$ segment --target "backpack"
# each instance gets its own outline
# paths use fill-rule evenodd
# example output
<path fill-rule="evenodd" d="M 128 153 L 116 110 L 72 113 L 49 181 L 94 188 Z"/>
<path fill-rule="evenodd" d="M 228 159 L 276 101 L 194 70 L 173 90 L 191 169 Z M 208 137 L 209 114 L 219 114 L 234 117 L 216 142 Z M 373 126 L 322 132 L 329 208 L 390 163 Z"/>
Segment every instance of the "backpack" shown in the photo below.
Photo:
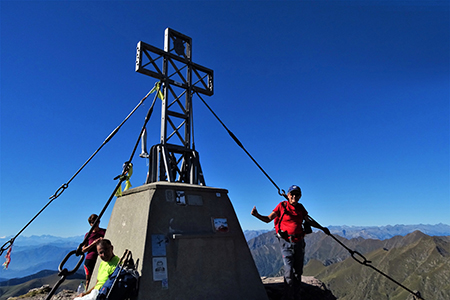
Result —
<path fill-rule="evenodd" d="M 97 297 L 96 300 L 122 300 L 127 299 L 133 297 L 137 295 L 138 287 L 139 274 L 136 270 L 135 266 L 133 262 L 131 251 L 126 250 L 123 256 L 116 267 L 116 268 L 105 283 L 101 288 Z"/>

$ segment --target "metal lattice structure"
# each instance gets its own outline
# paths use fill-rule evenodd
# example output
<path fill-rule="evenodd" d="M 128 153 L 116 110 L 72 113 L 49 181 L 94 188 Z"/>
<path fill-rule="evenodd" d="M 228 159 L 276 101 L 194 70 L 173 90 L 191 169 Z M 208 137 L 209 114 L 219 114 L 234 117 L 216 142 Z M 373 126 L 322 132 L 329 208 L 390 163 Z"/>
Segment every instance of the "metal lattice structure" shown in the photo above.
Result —
<path fill-rule="evenodd" d="M 140 41 L 137 46 L 136 71 L 155 78 L 161 81 L 164 98 L 162 102 L 161 125 L 160 144 L 152 146 L 149 157 L 150 162 L 147 183 L 159 181 L 180 182 L 205 185 L 204 179 L 199 160 L 198 152 L 194 150 L 193 134 L 192 96 L 197 92 L 209 96 L 213 95 L 213 70 L 207 68 L 192 62 L 192 39 L 168 27 L 165 31 L 165 40 L 164 51 Z"/>

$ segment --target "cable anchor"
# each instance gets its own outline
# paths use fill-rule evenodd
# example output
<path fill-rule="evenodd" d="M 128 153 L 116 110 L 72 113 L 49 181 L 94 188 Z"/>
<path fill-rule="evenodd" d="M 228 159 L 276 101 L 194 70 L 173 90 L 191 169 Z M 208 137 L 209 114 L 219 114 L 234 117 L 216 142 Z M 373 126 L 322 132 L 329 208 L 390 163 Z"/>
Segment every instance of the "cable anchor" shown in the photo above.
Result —
<path fill-rule="evenodd" d="M 3 245 L 0 250 L 0 257 L 4 251 L 9 249 L 12 245 L 14 242 L 15 238 L 13 238 L 11 239 L 3 244 Z"/>
<path fill-rule="evenodd" d="M 350 253 L 352 258 L 359 263 L 363 265 L 366 265 L 371 264 L 371 261 L 367 260 L 362 254 L 357 251 L 351 250 L 349 250 Z M 355 257 L 355 254 L 364 260 L 361 261 L 356 257 Z"/>
<path fill-rule="evenodd" d="M 68 183 L 65 183 L 59 187 L 57 191 L 50 197 L 49 198 L 49 199 L 53 199 L 51 200 L 58 198 L 68 187 Z"/>

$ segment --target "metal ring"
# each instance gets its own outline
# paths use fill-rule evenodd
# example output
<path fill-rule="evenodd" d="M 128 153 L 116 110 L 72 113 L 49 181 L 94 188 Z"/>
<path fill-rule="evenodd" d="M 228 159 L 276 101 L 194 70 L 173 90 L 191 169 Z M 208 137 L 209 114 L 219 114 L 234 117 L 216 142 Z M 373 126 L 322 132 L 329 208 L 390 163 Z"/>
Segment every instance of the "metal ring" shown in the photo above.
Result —
<path fill-rule="evenodd" d="M 59 197 L 64 191 L 64 190 L 68 188 L 68 184 L 66 183 L 62 185 L 61 184 L 61 188 L 60 186 L 57 191 L 49 198 L 51 199 L 55 199 Z"/>
<path fill-rule="evenodd" d="M 369 261 L 360 253 L 356 251 L 351 251 L 351 254 L 352 258 L 361 264 L 366 265 L 369 263 L 371 263 L 371 261 Z M 354 256 L 356 254 L 364 260 L 365 261 L 361 261 Z"/>
<path fill-rule="evenodd" d="M 0 254 L 1 256 L 3 252 L 11 247 L 14 240 L 15 239 L 12 239 L 4 243 L 0 250 Z"/>
<path fill-rule="evenodd" d="M 77 264 L 73 270 L 69 271 L 65 268 L 63 269 L 64 264 L 65 264 L 70 257 L 71 256 L 74 254 L 76 254 L 77 250 L 72 250 L 74 251 L 69 252 L 60 264 L 58 268 L 59 273 L 60 277 L 62 275 L 60 274 L 68 276 L 74 274 L 79 268 L 84 260 L 85 256 L 85 255 L 83 252 L 80 256 L 80 258 Z"/>

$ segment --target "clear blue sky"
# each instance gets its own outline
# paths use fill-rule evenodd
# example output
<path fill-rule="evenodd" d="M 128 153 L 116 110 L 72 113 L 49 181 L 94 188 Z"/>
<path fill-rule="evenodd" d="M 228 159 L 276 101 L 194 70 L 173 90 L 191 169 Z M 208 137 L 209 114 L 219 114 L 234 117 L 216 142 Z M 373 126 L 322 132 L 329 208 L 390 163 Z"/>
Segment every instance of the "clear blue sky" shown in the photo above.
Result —
<path fill-rule="evenodd" d="M 163 49 L 164 29 L 169 27 L 193 38 L 193 61 L 214 70 L 215 95 L 203 97 L 282 189 L 298 183 L 303 189 L 303 203 L 314 218 L 324 225 L 377 225 L 450 223 L 449 161 L 450 37 L 450 17 L 448 1 L 163 1 L 1 1 L 1 177 L 0 236 L 15 235 L 47 202 L 49 197 L 69 179 L 152 87 L 156 79 L 134 72 L 136 45 L 139 40 Z M 249 215 L 254 204 L 262 214 L 268 214 L 282 199 L 275 188 L 235 143 L 199 100 L 194 105 L 195 139 L 207 185 L 227 189 L 243 229 L 270 229 L 273 225 L 266 225 Z M 48 234 L 63 236 L 82 235 L 88 230 L 87 216 L 100 212 L 116 183 L 112 179 L 121 172 L 122 163 L 128 159 L 151 100 L 148 101 L 70 185 L 68 189 L 24 232 L 24 236 Z M 158 144 L 160 124 L 160 108 L 158 104 L 149 126 L 149 145 Z M 145 182 L 146 161 L 136 156 L 132 183 L 135 188 Z M 112 205 L 101 222 L 106 227 Z"/>

